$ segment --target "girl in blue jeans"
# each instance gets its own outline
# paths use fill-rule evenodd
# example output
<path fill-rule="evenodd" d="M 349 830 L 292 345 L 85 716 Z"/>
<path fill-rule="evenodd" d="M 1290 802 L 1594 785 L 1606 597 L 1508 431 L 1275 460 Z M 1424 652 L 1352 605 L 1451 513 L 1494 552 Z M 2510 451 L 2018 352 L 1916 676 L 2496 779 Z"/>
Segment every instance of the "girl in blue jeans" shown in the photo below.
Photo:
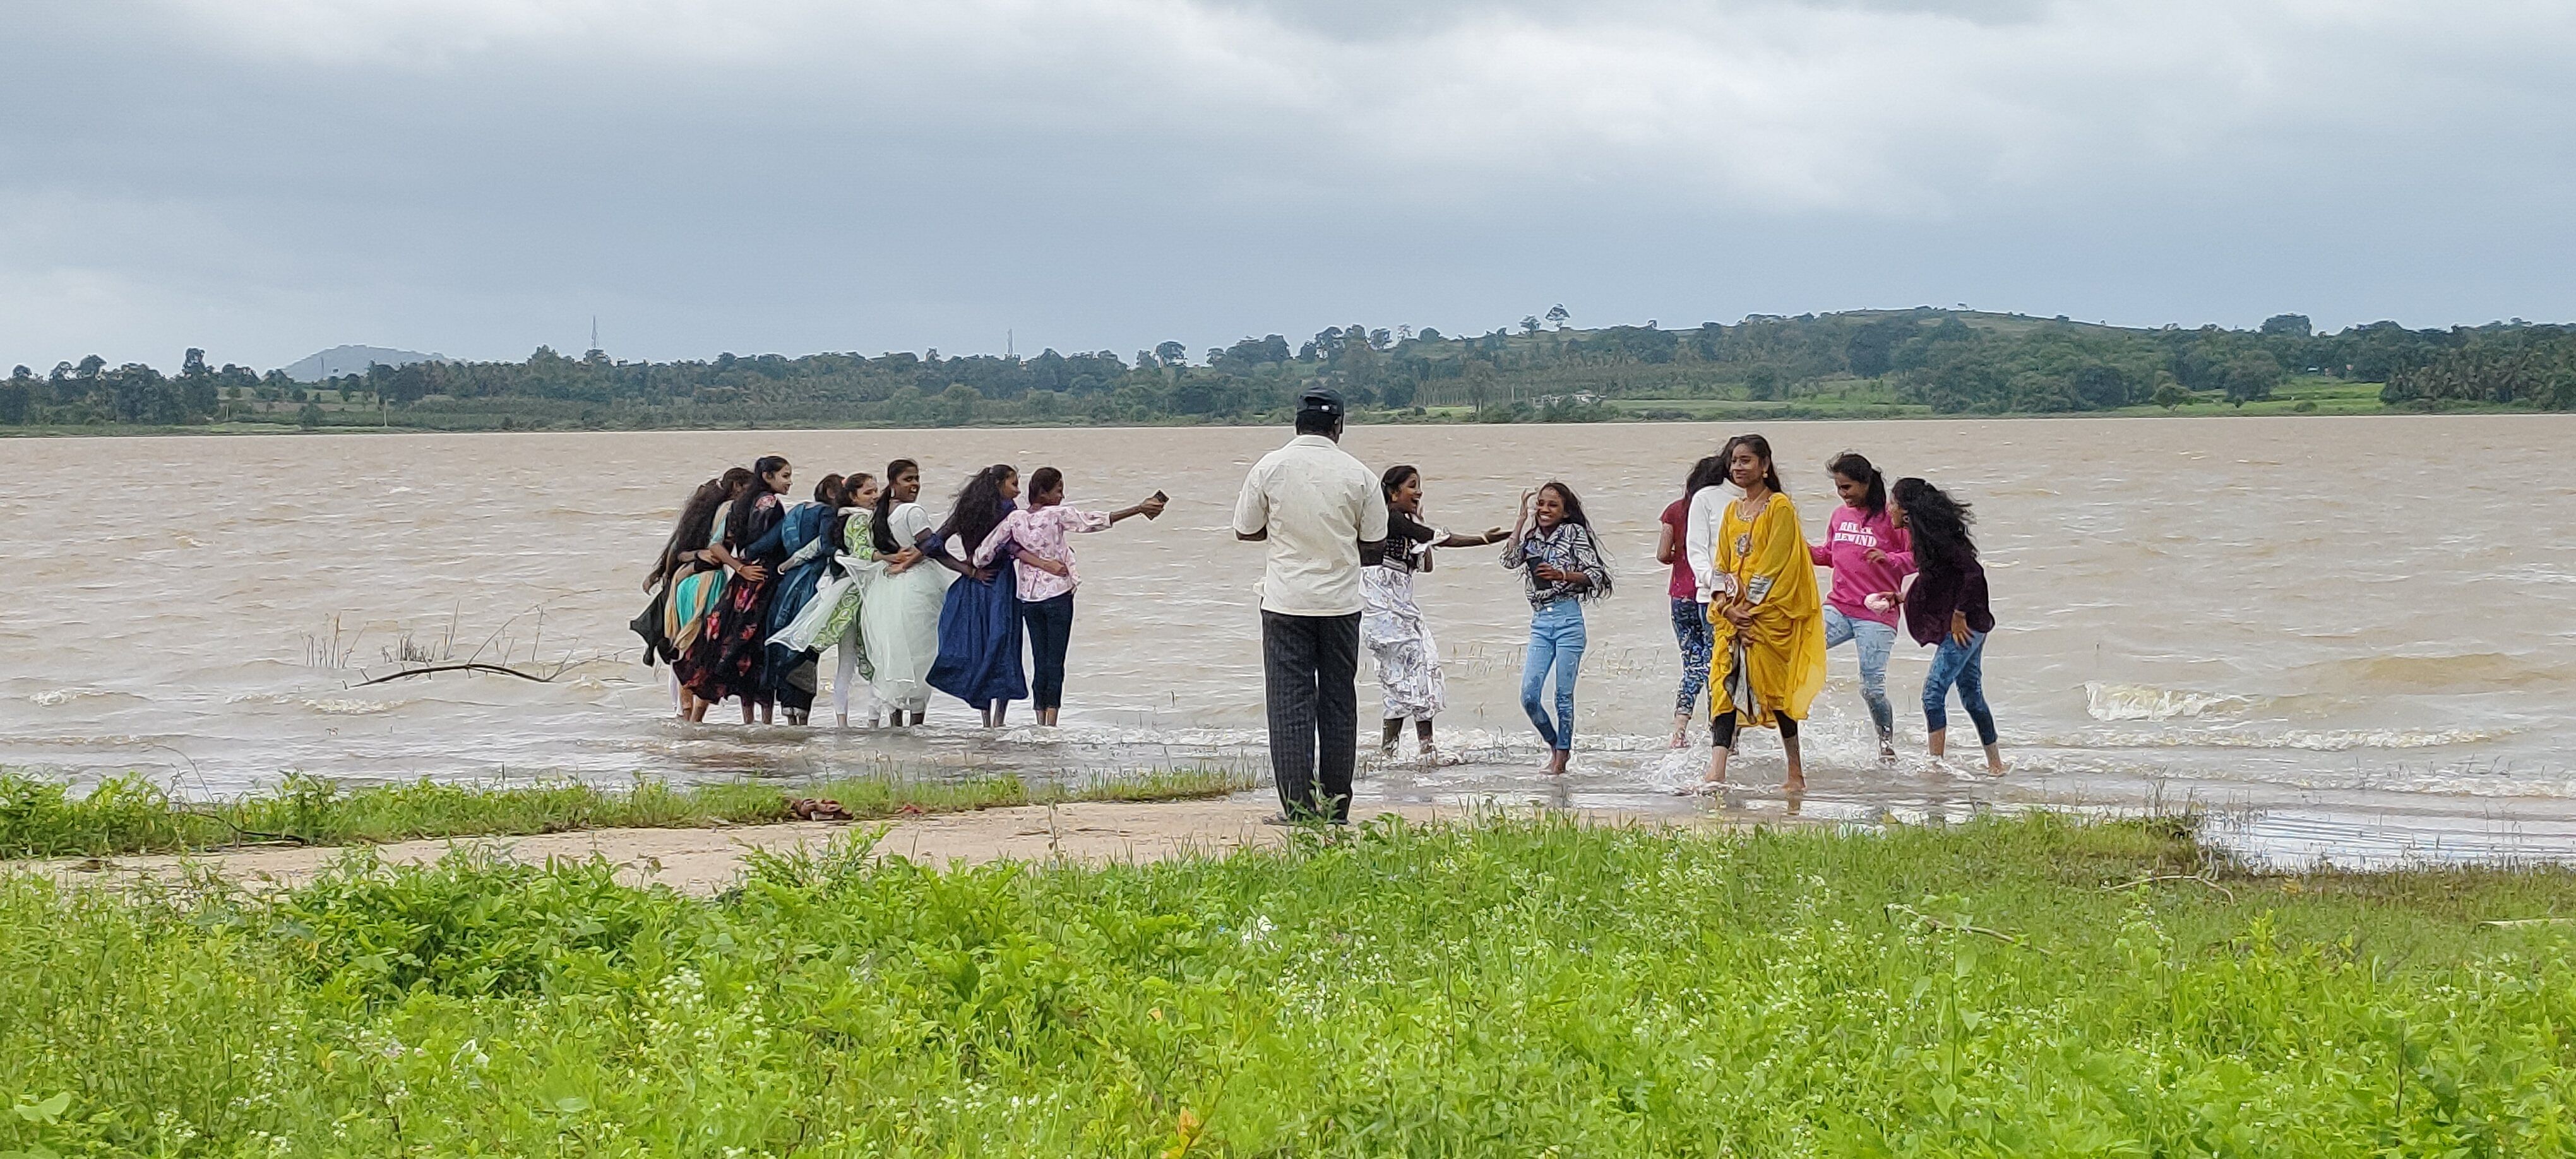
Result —
<path fill-rule="evenodd" d="M 1533 615 L 1522 685 L 1523 707 L 1551 751 L 1550 774 L 1566 772 L 1573 740 L 1574 687 L 1587 640 L 1582 603 L 1611 593 L 1611 575 L 1579 499 L 1561 482 L 1551 481 L 1523 495 L 1519 516 L 1503 550 L 1502 565 L 1522 572 Z M 1552 668 L 1555 678 L 1555 715 L 1553 721 L 1541 696 Z"/>
<path fill-rule="evenodd" d="M 1858 654 L 1863 700 L 1874 725 L 1882 763 L 1894 761 L 1892 707 L 1885 693 L 1885 673 L 1897 634 L 1894 606 L 1878 607 L 1869 602 L 1870 595 L 1896 590 L 1913 567 L 1908 535 L 1894 520 L 1883 474 L 1859 453 L 1846 451 L 1827 461 L 1828 474 L 1842 503 L 1829 514 L 1825 541 L 1809 545 L 1812 562 L 1833 569 L 1833 583 L 1824 614 L 1827 650 L 1852 642 Z"/>
<path fill-rule="evenodd" d="M 1996 624 L 1989 608 L 1987 582 L 1968 528 L 1974 518 L 1968 507 L 1920 478 L 1904 478 L 1892 488 L 1890 510 L 1896 524 L 1910 533 L 1916 572 L 1903 594 L 1904 618 L 1911 636 L 1921 645 L 1938 645 L 1922 694 L 1930 755 L 1941 757 L 1946 751 L 1946 702 L 1953 687 L 1976 728 L 1990 775 L 2004 773 L 1994 721 L 1982 691 L 1982 656 L 1985 640 Z"/>

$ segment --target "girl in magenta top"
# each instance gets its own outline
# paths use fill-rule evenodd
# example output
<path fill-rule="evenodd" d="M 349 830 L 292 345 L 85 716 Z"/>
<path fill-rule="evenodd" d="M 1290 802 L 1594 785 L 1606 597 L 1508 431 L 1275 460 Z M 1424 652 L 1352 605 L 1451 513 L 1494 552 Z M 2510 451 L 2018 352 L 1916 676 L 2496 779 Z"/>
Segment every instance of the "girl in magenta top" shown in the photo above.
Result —
<path fill-rule="evenodd" d="M 1680 652 L 1681 672 L 1670 744 L 1676 750 L 1687 744 L 1687 731 L 1711 670 L 1713 638 L 1707 603 L 1701 599 L 1698 575 L 1687 553 L 1689 518 L 1696 497 L 1704 490 L 1718 486 L 1731 499 L 1734 489 L 1726 480 L 1724 459 L 1713 455 L 1698 460 L 1685 478 L 1684 494 L 1661 513 L 1657 559 L 1673 568 L 1668 587 L 1671 618 Z"/>
<path fill-rule="evenodd" d="M 1908 534 L 1892 520 L 1884 477 L 1862 454 L 1845 452 L 1828 461 L 1828 473 L 1843 503 L 1832 510 L 1824 540 L 1810 545 L 1811 560 L 1818 566 L 1830 566 L 1833 576 L 1825 613 L 1828 650 L 1852 641 L 1860 658 L 1863 698 L 1878 733 L 1881 760 L 1894 760 L 1892 708 L 1885 693 L 1885 674 L 1896 636 L 1897 609 L 1874 610 L 1867 602 L 1869 595 L 1898 591 L 1903 576 L 1914 570 Z"/>

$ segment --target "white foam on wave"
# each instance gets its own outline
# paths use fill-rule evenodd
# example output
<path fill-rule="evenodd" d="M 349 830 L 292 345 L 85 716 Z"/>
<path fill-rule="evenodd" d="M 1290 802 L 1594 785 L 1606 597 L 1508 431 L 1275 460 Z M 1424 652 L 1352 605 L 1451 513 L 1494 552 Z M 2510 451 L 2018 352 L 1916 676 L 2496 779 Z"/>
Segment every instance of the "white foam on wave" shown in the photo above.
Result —
<path fill-rule="evenodd" d="M 2294 729 L 2272 732 L 2214 730 L 2141 733 L 2084 733 L 2071 736 L 2037 736 L 2028 743 L 2071 749 L 2211 748 L 2270 749 L 2339 752 L 2360 749 L 2412 749 L 2487 742 L 2513 735 L 2514 730 L 2433 729 L 2317 730 Z"/>
<path fill-rule="evenodd" d="M 306 699 L 300 702 L 304 707 L 326 715 L 371 715 L 389 711 L 397 706 L 397 702 L 377 701 L 349 698 L 325 698 Z"/>
<path fill-rule="evenodd" d="M 30 695 L 27 700 L 41 707 L 56 707 L 82 700 L 98 698 L 121 698 L 134 699 L 132 694 L 91 687 L 67 687 L 41 691 Z"/>
<path fill-rule="evenodd" d="M 298 706 L 323 715 L 371 715 L 389 711 L 409 702 L 405 700 L 381 701 L 350 697 L 306 697 L 288 693 L 266 692 L 237 693 L 226 698 L 226 704 L 265 704 Z"/>
<path fill-rule="evenodd" d="M 2192 690 L 2141 684 L 2089 681 L 2084 685 L 2088 713 L 2094 720 L 2106 722 L 2193 719 L 2241 713 L 2257 703 L 2251 698 Z"/>

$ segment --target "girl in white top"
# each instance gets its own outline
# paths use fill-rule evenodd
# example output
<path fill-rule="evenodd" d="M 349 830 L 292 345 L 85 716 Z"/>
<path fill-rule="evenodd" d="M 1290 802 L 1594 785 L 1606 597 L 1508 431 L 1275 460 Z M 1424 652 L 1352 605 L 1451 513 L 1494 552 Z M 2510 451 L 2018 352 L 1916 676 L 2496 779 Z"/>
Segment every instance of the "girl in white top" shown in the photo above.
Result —
<path fill-rule="evenodd" d="M 874 690 L 891 712 L 890 722 L 897 726 L 923 723 L 931 690 L 926 678 L 937 656 L 939 619 L 951 573 L 943 567 L 923 565 L 918 554 L 911 561 L 893 558 L 937 525 L 919 504 L 920 478 L 918 465 L 906 458 L 889 464 L 873 530 L 880 558 L 887 559 L 883 577 L 872 584 L 860 613 L 865 649 L 875 669 Z"/>

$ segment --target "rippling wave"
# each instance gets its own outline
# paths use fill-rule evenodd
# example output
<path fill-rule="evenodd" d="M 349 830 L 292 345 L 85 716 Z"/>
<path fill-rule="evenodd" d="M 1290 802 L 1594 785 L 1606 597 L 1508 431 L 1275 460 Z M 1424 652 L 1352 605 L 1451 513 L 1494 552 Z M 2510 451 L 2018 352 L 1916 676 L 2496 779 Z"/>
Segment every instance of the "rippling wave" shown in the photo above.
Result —
<path fill-rule="evenodd" d="M 2253 698 L 2149 685 L 2092 681 L 2085 684 L 2089 715 L 2097 721 L 2155 721 L 2237 715 L 2257 703 Z"/>

